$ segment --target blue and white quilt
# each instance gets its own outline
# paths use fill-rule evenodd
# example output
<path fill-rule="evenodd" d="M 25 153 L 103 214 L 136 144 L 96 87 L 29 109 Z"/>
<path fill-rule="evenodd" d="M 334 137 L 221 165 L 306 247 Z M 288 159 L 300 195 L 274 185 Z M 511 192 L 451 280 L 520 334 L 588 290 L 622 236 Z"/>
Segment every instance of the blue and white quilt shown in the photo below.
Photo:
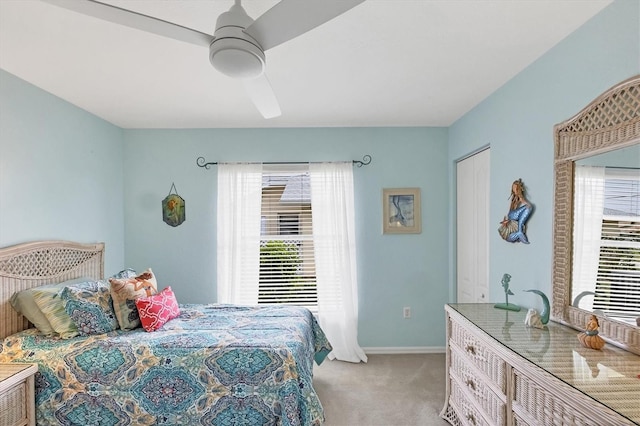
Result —
<path fill-rule="evenodd" d="M 63 340 L 44 337 L 31 329 L 6 337 L 0 355 L 0 362 L 21 362 L 38 363 L 39 369 L 36 378 L 36 408 L 38 425 L 259 425 L 320 425 L 324 420 L 323 408 L 312 385 L 313 360 L 320 364 L 331 350 L 331 346 L 311 313 L 305 308 L 279 306 L 245 307 L 222 305 L 181 305 L 181 315 L 156 332 L 148 333 L 141 329 L 129 331 L 118 330 L 104 334 Z"/>

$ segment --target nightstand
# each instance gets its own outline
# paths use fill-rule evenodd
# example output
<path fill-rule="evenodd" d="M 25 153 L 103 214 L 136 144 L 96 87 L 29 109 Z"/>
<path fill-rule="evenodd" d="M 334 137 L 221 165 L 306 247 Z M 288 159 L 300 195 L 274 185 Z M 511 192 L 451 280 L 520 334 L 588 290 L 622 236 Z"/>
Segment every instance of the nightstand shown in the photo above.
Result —
<path fill-rule="evenodd" d="M 12 426 L 35 425 L 35 381 L 34 376 L 38 369 L 37 364 L 8 363 L 0 364 L 0 426 Z"/>

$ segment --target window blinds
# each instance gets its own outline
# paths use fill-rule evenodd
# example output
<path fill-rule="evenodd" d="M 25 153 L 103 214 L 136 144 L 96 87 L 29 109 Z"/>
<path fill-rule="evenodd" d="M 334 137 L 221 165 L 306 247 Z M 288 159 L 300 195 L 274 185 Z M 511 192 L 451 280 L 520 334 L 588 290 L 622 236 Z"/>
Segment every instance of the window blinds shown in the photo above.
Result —
<path fill-rule="evenodd" d="M 640 316 L 640 172 L 636 170 L 606 168 L 603 185 L 604 199 L 598 268 L 593 308 L 600 310 L 610 316 L 623 318 Z"/>
<path fill-rule="evenodd" d="M 613 169 L 607 167 L 605 175 L 604 189 L 604 207 L 602 223 L 602 229 L 596 286 L 596 294 L 594 298 L 594 309 L 599 309 L 611 316 L 624 318 L 640 316 L 640 175 L 637 170 Z"/>
<path fill-rule="evenodd" d="M 260 255 L 259 289 L 258 304 L 275 303 L 304 306 L 312 308 L 317 306 L 317 294 L 314 250 L 312 228 L 312 210 L 308 164 L 272 164 L 263 166 L 262 179 Z"/>

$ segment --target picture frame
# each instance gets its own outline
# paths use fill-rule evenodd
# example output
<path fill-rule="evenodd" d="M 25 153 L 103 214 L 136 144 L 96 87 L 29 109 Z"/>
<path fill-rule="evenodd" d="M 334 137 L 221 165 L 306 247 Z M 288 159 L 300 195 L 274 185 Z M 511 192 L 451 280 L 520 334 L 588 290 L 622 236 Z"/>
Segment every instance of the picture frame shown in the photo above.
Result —
<path fill-rule="evenodd" d="M 382 198 L 383 212 L 383 234 L 417 234 L 421 233 L 421 209 L 420 188 L 388 188 L 383 190 Z"/>

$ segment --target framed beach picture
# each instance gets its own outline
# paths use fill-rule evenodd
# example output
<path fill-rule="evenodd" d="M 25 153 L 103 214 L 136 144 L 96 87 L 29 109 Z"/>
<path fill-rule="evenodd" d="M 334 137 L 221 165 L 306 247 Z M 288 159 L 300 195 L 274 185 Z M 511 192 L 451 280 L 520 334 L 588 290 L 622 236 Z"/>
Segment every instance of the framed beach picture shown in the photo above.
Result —
<path fill-rule="evenodd" d="M 383 189 L 383 234 L 398 234 L 421 233 L 420 188 L 394 188 L 392 189 Z"/>

